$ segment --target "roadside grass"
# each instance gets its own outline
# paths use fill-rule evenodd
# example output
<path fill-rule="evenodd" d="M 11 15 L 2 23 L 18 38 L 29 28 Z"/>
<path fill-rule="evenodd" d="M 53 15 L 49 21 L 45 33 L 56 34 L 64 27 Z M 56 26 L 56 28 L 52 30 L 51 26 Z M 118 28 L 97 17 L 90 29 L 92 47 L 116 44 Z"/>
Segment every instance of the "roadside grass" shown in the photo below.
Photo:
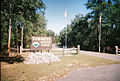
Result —
<path fill-rule="evenodd" d="M 63 52 L 63 50 L 50 50 L 50 52 Z"/>
<path fill-rule="evenodd" d="M 120 56 L 120 54 L 117 55 Z"/>
<path fill-rule="evenodd" d="M 38 81 L 36 80 L 40 81 L 44 80 L 45 81 L 55 81 L 55 80 L 60 78 L 67 74 L 67 73 L 77 69 L 90 67 L 94 67 L 102 65 L 116 64 L 120 64 L 120 62 L 106 59 L 102 58 L 97 58 L 99 57 L 85 55 L 79 54 L 80 55 L 74 54 L 76 55 L 70 56 L 60 57 L 61 61 L 57 62 L 54 62 L 50 64 L 28 64 L 20 63 L 8 64 L 4 62 L 1 63 L 1 80 L 4 81 Z"/>
<path fill-rule="evenodd" d="M 64 53 L 64 56 L 69 55 L 77 55 L 77 53 Z M 57 53 L 51 53 L 54 54 L 56 56 L 63 56 L 63 53 L 59 53 L 55 54 Z M 29 56 L 29 54 L 21 54 L 21 56 L 25 58 Z"/>

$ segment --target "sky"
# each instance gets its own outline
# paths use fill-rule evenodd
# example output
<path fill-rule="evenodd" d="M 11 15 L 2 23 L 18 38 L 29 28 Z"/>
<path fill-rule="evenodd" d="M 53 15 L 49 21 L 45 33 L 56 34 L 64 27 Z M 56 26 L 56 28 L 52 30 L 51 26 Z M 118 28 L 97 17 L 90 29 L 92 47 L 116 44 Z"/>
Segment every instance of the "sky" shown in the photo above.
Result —
<path fill-rule="evenodd" d="M 68 25 L 66 24 L 70 24 L 72 19 L 76 18 L 75 17 L 75 15 L 79 14 L 79 13 L 84 15 L 85 16 L 88 12 L 89 14 L 90 10 L 88 10 L 84 4 L 86 4 L 88 0 L 42 0 L 44 3 L 46 7 L 46 12 L 45 17 L 47 20 L 47 25 L 46 27 L 48 31 L 49 29 L 53 31 L 55 34 L 59 34 L 62 29 Z M 67 18 L 64 17 L 64 15 L 66 8 L 67 10 Z"/>

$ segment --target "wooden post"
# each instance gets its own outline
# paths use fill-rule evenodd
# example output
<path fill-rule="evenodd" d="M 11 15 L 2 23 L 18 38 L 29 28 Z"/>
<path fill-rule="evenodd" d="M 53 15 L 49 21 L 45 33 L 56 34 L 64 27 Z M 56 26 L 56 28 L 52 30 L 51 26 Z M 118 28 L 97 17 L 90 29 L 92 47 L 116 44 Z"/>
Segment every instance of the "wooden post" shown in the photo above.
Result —
<path fill-rule="evenodd" d="M 20 46 L 20 54 L 22 54 L 22 50 L 23 50 L 22 46 Z"/>
<path fill-rule="evenodd" d="M 105 46 L 103 49 L 103 53 L 105 53 Z"/>
<path fill-rule="evenodd" d="M 49 50 L 48 48 L 48 52 L 49 54 Z"/>
<path fill-rule="evenodd" d="M 77 45 L 77 54 L 80 54 L 80 45 Z"/>
<path fill-rule="evenodd" d="M 64 49 L 65 47 L 63 45 L 63 57 L 64 55 Z"/>
<path fill-rule="evenodd" d="M 118 46 L 115 46 L 116 52 L 117 55 L 118 53 Z"/>
<path fill-rule="evenodd" d="M 8 45 L 8 53 L 10 53 L 10 48 L 11 36 L 11 19 L 9 19 L 9 32 Z"/>
<path fill-rule="evenodd" d="M 42 54 L 42 50 L 41 48 L 41 52 Z"/>

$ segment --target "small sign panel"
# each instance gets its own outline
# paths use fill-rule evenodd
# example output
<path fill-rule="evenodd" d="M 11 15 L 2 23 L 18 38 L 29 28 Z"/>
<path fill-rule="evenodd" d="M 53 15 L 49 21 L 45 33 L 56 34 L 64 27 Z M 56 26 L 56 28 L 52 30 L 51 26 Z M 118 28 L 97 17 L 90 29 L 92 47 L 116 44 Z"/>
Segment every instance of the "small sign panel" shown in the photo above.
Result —
<path fill-rule="evenodd" d="M 36 36 L 32 36 L 31 39 L 31 48 L 29 49 L 34 50 L 48 49 L 52 49 L 52 37 L 44 37 Z"/>
<path fill-rule="evenodd" d="M 37 42 L 33 42 L 32 45 L 37 48 L 39 45 L 39 43 Z"/>

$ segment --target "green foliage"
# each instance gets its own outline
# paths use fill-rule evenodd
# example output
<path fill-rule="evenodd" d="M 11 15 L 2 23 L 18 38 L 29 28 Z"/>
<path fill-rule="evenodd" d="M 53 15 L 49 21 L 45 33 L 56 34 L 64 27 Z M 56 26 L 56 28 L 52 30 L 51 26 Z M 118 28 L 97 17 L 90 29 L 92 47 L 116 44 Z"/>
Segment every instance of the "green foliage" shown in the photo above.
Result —
<path fill-rule="evenodd" d="M 96 30 L 98 32 L 97 36 L 99 33 L 99 25 L 98 27 L 97 25 L 99 21 L 99 17 L 102 12 L 102 33 L 101 46 L 104 47 L 109 46 L 113 48 L 113 47 L 117 45 L 118 46 L 120 46 L 120 42 L 117 41 L 120 41 L 119 37 L 120 39 L 120 36 L 117 34 L 120 34 L 120 22 L 119 24 L 120 20 L 120 12 L 119 14 L 120 8 L 120 0 L 96 0 L 92 1 L 94 0 L 88 0 L 90 1 L 86 4 L 87 8 L 92 10 L 92 11 L 89 15 L 90 17 L 93 22 L 92 24 L 91 22 L 91 27 L 94 27 L 96 23 Z M 98 49 L 98 46 L 97 47 Z"/>
<path fill-rule="evenodd" d="M 16 47 L 21 41 L 20 42 L 21 34 L 21 29 L 20 24 L 18 27 L 18 23 L 24 23 L 24 35 L 23 33 L 24 37 L 24 47 L 27 47 L 28 43 L 30 43 L 30 37 L 33 35 L 39 35 L 41 36 L 46 35 L 46 30 L 45 25 L 46 27 L 46 21 L 44 16 L 45 10 L 45 6 L 43 2 L 41 1 L 43 0 L 2 0 L 1 3 L 1 32 L 4 35 L 1 35 L 1 47 L 2 53 L 7 52 L 8 39 L 9 27 L 9 19 L 11 19 L 12 32 L 11 35 L 12 35 L 11 38 L 11 47 Z"/>
<path fill-rule="evenodd" d="M 86 4 L 87 9 L 89 9 L 92 11 L 89 13 L 84 17 L 80 14 L 76 15 L 76 17 L 71 24 L 67 26 L 68 32 L 67 30 L 68 41 L 67 39 L 68 45 L 68 47 L 77 46 L 78 44 L 81 45 L 81 49 L 87 50 L 91 50 L 98 51 L 99 45 L 99 37 L 100 27 L 99 18 L 102 13 L 101 22 L 101 31 L 102 29 L 101 36 L 101 48 L 103 49 L 105 47 L 109 46 L 113 49 L 110 50 L 113 50 L 116 45 L 120 47 L 120 0 L 88 0 L 88 2 Z M 61 46 L 65 45 L 65 27 L 60 33 L 60 40 Z"/>
<path fill-rule="evenodd" d="M 76 17 L 71 24 L 72 25 L 68 25 L 67 28 L 67 32 L 68 40 L 67 38 L 68 46 L 69 47 L 77 46 L 78 44 L 84 46 L 84 47 L 81 48 L 85 48 L 85 46 L 83 45 L 86 45 L 88 43 L 87 39 L 87 35 L 89 32 L 88 33 L 89 28 L 88 27 L 88 23 L 85 17 L 84 18 L 82 14 L 78 14 L 77 16 L 76 14 Z M 60 39 L 61 45 L 66 45 L 64 44 L 65 42 L 64 38 L 65 40 L 65 33 L 66 35 L 65 31 L 65 27 L 60 33 Z"/>
<path fill-rule="evenodd" d="M 55 33 L 51 30 L 47 30 L 46 33 L 47 31 L 47 36 L 49 36 L 54 37 Z"/>
<path fill-rule="evenodd" d="M 55 42 L 58 46 L 60 44 L 59 39 L 60 41 L 59 37 L 60 36 L 56 34 L 54 37 L 54 44 Z"/>

